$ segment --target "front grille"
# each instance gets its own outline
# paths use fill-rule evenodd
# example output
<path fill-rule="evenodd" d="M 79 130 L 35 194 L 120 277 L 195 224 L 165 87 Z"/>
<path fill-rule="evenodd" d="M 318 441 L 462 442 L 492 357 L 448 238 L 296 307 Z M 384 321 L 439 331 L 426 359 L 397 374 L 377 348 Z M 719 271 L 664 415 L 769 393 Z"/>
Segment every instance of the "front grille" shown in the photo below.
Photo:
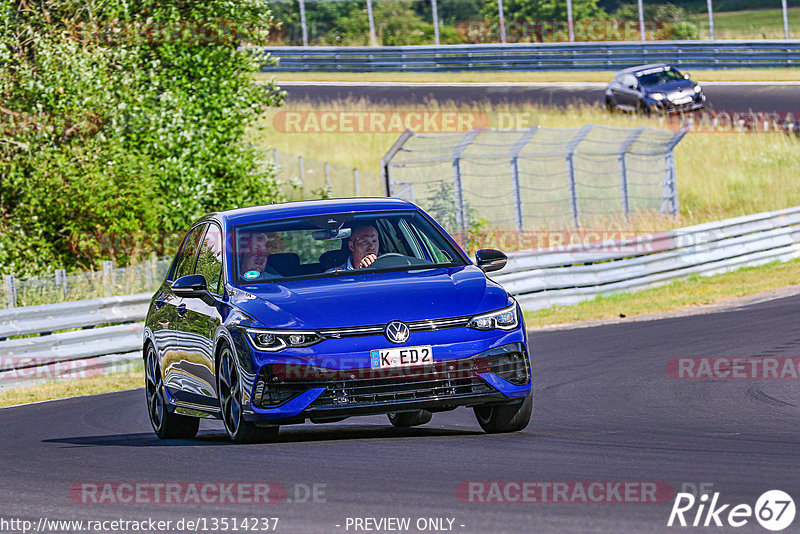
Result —
<path fill-rule="evenodd" d="M 418 401 L 431 400 L 468 395 L 476 395 L 489 393 L 494 391 L 478 378 L 442 378 L 427 380 L 414 380 L 402 382 L 379 380 L 357 380 L 325 385 L 326 389 L 312 404 L 309 408 L 322 407 L 341 407 L 374 404 L 383 402 Z M 320 384 L 313 387 L 324 387 Z"/>
<path fill-rule="evenodd" d="M 413 368 L 330 370 L 309 367 L 300 376 L 289 374 L 280 366 L 268 366 L 260 375 L 256 390 L 256 397 L 262 407 L 274 406 L 278 399 L 285 400 L 314 387 L 326 389 L 308 408 L 346 407 L 389 402 L 436 400 L 444 398 L 491 393 L 496 392 L 475 375 L 475 361 L 471 359 L 437 362 L 433 365 Z M 291 369 L 290 373 L 297 373 L 297 369 Z M 288 375 L 295 379 L 285 379 Z"/>
<path fill-rule="evenodd" d="M 472 317 L 467 316 L 461 317 L 413 321 L 405 323 L 411 332 L 416 332 L 440 330 L 444 329 L 466 327 Z M 382 335 L 386 325 L 372 325 L 370 326 L 334 328 L 317 330 L 318 334 L 326 338 L 332 338 L 336 339 L 350 337 L 354 337 L 376 335 Z"/>

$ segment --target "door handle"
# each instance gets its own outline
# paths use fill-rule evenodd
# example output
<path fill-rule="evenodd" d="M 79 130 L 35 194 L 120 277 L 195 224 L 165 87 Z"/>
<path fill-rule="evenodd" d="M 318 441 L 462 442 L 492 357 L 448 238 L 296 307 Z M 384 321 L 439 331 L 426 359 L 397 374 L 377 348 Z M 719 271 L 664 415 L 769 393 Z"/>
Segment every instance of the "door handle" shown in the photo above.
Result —
<path fill-rule="evenodd" d="M 184 317 L 186 313 L 186 306 L 185 304 L 181 304 L 175 308 L 178 316 L 180 317 Z"/>

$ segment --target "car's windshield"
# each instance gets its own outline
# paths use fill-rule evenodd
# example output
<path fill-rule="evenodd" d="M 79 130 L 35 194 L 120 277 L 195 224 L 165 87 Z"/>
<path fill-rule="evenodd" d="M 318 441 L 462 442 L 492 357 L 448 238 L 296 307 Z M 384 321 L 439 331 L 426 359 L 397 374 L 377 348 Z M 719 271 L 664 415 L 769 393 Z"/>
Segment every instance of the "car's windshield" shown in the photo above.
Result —
<path fill-rule="evenodd" d="M 667 67 L 663 69 L 645 71 L 636 74 L 641 84 L 647 86 L 662 84 L 672 81 L 683 80 L 683 75 L 678 71 L 670 67 Z"/>
<path fill-rule="evenodd" d="M 414 211 L 337 214 L 296 218 L 237 226 L 233 235 L 235 280 L 237 285 L 268 283 L 290 279 L 325 277 L 382 271 L 423 269 L 437 267 L 464 265 L 465 261 L 440 231 L 418 212 Z"/>

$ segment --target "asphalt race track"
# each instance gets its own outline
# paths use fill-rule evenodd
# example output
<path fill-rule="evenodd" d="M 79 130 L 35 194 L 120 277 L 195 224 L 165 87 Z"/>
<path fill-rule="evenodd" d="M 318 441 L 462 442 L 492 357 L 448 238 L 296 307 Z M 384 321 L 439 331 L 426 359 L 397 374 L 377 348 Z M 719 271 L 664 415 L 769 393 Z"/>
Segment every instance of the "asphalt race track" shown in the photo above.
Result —
<path fill-rule="evenodd" d="M 712 314 L 566 330 L 533 332 L 536 401 L 532 423 L 522 434 L 484 435 L 467 409 L 435 415 L 429 426 L 403 431 L 393 429 L 384 417 L 353 418 L 334 425 L 309 425 L 282 428 L 277 444 L 229 445 L 218 422 L 204 421 L 196 441 L 159 441 L 150 429 L 142 390 L 0 409 L 0 449 L 2 453 L 1 517 L 29 519 L 147 519 L 279 517 L 278 532 L 319 533 L 356 532 L 346 518 L 411 517 L 411 533 L 418 518 L 453 518 L 452 533 L 506 532 L 667 532 L 680 529 L 667 527 L 673 492 L 662 503 L 506 502 L 462 502 L 456 490 L 467 481 L 585 482 L 612 481 L 668 483 L 674 493 L 704 483 L 725 503 L 754 505 L 760 493 L 777 488 L 800 500 L 800 432 L 800 380 L 680 380 L 667 376 L 667 360 L 680 357 L 800 357 L 800 295 Z M 278 482 L 288 489 L 288 501 L 275 504 L 92 504 L 69 492 L 71 487 L 91 481 L 141 483 L 178 482 Z M 313 484 L 318 484 L 317 502 L 299 502 Z M 753 520 L 735 532 L 767 532 Z M 710 531 L 729 532 L 728 526 Z"/>
<path fill-rule="evenodd" d="M 374 83 L 332 82 L 279 82 L 280 86 L 289 92 L 288 101 L 301 101 L 322 102 L 344 99 L 364 99 L 377 103 L 386 102 L 394 104 L 423 103 L 430 100 L 457 104 L 504 103 L 532 103 L 545 106 L 563 106 L 581 103 L 603 105 L 606 83 L 503 83 L 427 84 L 384 82 Z M 751 82 L 747 83 L 701 82 L 707 97 L 708 109 L 718 112 L 776 112 L 782 115 L 791 112 L 796 118 L 800 112 L 800 83 Z"/>

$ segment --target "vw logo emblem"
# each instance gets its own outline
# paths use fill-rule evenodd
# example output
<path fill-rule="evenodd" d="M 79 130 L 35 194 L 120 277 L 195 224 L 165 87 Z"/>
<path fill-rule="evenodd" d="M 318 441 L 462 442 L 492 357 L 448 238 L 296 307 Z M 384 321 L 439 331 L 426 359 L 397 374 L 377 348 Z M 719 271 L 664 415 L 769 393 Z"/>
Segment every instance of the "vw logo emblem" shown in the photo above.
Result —
<path fill-rule="evenodd" d="M 410 331 L 407 325 L 400 321 L 393 321 L 388 323 L 385 329 L 385 336 L 389 341 L 397 344 L 401 344 L 407 341 L 410 335 Z"/>

